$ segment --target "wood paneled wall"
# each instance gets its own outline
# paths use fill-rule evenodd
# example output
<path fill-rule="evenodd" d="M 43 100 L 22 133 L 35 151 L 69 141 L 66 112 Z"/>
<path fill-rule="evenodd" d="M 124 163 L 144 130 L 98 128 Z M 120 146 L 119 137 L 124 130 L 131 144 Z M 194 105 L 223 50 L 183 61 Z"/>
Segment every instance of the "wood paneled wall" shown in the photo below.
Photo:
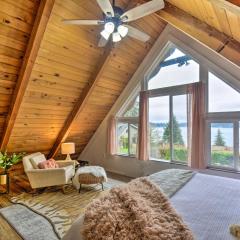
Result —
<path fill-rule="evenodd" d="M 28 42 L 32 29 L 35 17 L 39 4 L 39 0 L 0 0 L 0 138 L 3 131 L 4 124 L 9 110 L 13 92 L 15 87 L 19 72 Z"/>

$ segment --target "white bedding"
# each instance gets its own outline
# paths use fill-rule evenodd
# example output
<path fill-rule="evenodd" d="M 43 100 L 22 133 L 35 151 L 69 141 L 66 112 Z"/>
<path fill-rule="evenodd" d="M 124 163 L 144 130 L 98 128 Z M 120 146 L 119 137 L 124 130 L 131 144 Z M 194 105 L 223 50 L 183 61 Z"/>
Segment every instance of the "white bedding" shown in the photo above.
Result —
<path fill-rule="evenodd" d="M 183 218 L 185 222 L 193 232 L 197 240 L 225 240 L 234 239 L 229 232 L 229 225 L 231 224 L 240 223 L 240 181 L 232 179 L 196 173 L 193 178 L 170 199 L 177 211 Z M 64 240 L 83 240 L 80 233 L 80 227 L 82 223 L 82 218 L 80 217 L 72 226 L 69 231 L 63 239 Z"/>

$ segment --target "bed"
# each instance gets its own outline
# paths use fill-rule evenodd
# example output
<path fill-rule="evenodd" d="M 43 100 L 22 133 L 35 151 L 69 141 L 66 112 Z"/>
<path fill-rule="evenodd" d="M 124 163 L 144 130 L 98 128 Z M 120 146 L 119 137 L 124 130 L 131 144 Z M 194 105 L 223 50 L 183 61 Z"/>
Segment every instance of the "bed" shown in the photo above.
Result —
<path fill-rule="evenodd" d="M 174 189 L 178 179 L 173 179 L 171 189 L 169 196 L 172 204 L 177 211 L 182 217 L 184 221 L 192 231 L 196 239 L 201 240 L 222 240 L 235 239 L 229 232 L 229 225 L 232 224 L 240 223 L 240 181 L 233 179 L 197 173 L 192 175 L 189 179 L 185 179 L 179 186 Z M 74 223 L 63 239 L 64 240 L 84 240 L 80 232 L 81 225 L 83 224 L 83 216 L 80 216 Z M 158 173 L 150 176 L 149 178 L 159 186 L 164 189 L 166 178 L 164 180 L 164 174 L 159 177 Z M 173 177 L 175 172 L 171 172 L 175 170 L 169 170 Z"/>

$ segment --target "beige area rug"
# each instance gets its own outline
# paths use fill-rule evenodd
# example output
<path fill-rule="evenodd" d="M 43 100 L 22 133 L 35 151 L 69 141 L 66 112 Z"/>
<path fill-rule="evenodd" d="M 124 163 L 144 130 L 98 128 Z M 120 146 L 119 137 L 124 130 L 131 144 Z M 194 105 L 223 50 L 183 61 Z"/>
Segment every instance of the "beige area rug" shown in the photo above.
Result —
<path fill-rule="evenodd" d="M 52 192 L 46 192 L 42 194 L 36 196 L 32 196 L 32 194 L 24 193 L 15 197 L 11 198 L 11 202 L 21 204 L 44 216 L 51 222 L 60 238 L 62 238 L 68 230 L 72 224 L 84 211 L 86 207 L 92 200 L 100 197 L 106 194 L 112 187 L 117 186 L 124 183 L 119 181 L 111 179 L 108 179 L 108 182 L 104 184 L 105 191 L 101 191 L 101 185 L 97 185 L 92 187 L 86 187 L 82 189 L 80 195 L 77 190 L 71 186 L 67 189 L 66 194 L 64 194 L 60 191 Z"/>

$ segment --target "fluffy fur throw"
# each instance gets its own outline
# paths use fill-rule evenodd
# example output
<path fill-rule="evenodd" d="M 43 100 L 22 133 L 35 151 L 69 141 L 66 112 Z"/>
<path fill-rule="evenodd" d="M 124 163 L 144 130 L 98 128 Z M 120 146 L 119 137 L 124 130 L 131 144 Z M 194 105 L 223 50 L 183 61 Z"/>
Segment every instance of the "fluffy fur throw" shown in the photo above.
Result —
<path fill-rule="evenodd" d="M 193 240 L 194 238 L 191 232 L 181 218 L 171 206 L 167 198 L 156 185 L 146 178 L 138 178 L 125 185 L 111 189 L 108 195 L 96 200 L 88 206 L 85 215 L 83 230 L 83 235 L 85 240 L 166 240 Z"/>
<path fill-rule="evenodd" d="M 240 239 L 240 225 L 238 224 L 234 224 L 229 227 L 230 231 L 231 234 L 237 238 L 235 239 Z"/>

